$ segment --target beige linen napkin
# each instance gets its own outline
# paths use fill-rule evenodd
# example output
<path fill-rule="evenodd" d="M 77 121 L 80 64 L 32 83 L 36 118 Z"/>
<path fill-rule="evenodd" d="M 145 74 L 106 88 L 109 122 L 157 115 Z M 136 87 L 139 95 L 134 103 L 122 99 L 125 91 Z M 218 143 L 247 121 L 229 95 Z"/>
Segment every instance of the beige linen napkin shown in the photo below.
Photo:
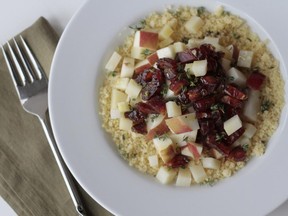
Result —
<path fill-rule="evenodd" d="M 39 121 L 37 118 L 25 112 L 19 102 L 17 95 L 1 52 L 0 55 L 0 194 L 12 207 L 18 215 L 26 215 L 45 216 L 49 215 L 70 216 L 77 215 L 71 199 L 56 163 Z M 53 29 L 45 19 L 41 17 L 31 26 L 21 33 L 27 41 L 37 57 L 48 76 L 53 55 L 59 38 Z M 79 186 L 81 193 L 89 215 L 108 216 L 112 215 L 90 198 Z"/>

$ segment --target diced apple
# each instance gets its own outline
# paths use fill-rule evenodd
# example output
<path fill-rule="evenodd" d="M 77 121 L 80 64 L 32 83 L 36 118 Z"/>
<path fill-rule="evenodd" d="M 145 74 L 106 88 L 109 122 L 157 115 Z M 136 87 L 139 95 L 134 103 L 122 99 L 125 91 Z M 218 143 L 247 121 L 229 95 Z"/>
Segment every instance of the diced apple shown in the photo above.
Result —
<path fill-rule="evenodd" d="M 189 168 L 196 183 L 200 183 L 204 181 L 207 177 L 207 175 L 202 165 L 201 164 L 197 165 L 193 163 L 189 163 Z"/>
<path fill-rule="evenodd" d="M 160 114 L 155 117 L 155 114 L 149 114 L 147 120 L 147 131 L 149 131 L 154 128 L 161 124 L 161 122 L 164 120 L 165 116 L 161 114 Z"/>
<path fill-rule="evenodd" d="M 113 86 L 113 87 L 121 90 L 125 90 L 126 89 L 129 82 L 130 78 L 118 78 L 114 81 Z"/>
<path fill-rule="evenodd" d="M 177 97 L 173 91 L 168 88 L 168 89 L 164 97 L 166 99 L 173 99 Z"/>
<path fill-rule="evenodd" d="M 117 109 L 111 109 L 110 112 L 110 118 L 113 119 L 119 119 L 121 116 L 121 112 Z"/>
<path fill-rule="evenodd" d="M 172 140 L 168 137 L 163 137 L 165 138 L 159 137 L 155 137 L 153 140 L 154 145 L 157 151 L 158 152 L 159 152 L 164 149 L 165 149 L 169 146 L 173 144 Z"/>
<path fill-rule="evenodd" d="M 226 72 L 230 70 L 231 66 L 231 60 L 224 58 L 222 58 L 221 61 L 221 65 L 224 70 L 225 72 L 226 70 Z"/>
<path fill-rule="evenodd" d="M 127 97 L 127 100 L 126 100 L 129 104 L 130 106 L 134 107 L 138 102 L 142 102 L 142 98 L 140 96 L 139 94 L 137 98 L 133 98 Z"/>
<path fill-rule="evenodd" d="M 260 110 L 261 105 L 260 96 L 260 91 L 252 90 L 250 90 L 248 96 L 248 98 L 244 106 L 243 113 L 243 114 L 248 120 L 252 122 L 256 122 L 257 120 L 257 115 Z"/>
<path fill-rule="evenodd" d="M 196 77 L 203 76 L 207 73 L 207 60 L 200 60 L 198 61 L 194 61 L 192 67 L 192 71 L 193 73 Z"/>
<path fill-rule="evenodd" d="M 210 150 L 214 158 L 219 159 L 223 158 L 224 157 L 223 154 L 222 154 L 217 150 L 213 148 L 213 149 Z"/>
<path fill-rule="evenodd" d="M 164 134 L 170 131 L 170 130 L 167 126 L 165 120 L 163 120 L 159 125 L 148 131 L 148 134 L 146 136 L 146 140 L 149 141 L 153 139 L 154 137 L 163 135 Z"/>
<path fill-rule="evenodd" d="M 141 30 L 135 33 L 133 46 L 136 47 L 142 47 L 154 50 L 156 50 L 158 45 L 158 33 L 154 32 L 147 31 Z"/>
<path fill-rule="evenodd" d="M 132 79 L 130 79 L 130 80 L 125 91 L 125 93 L 130 97 L 128 98 L 134 99 L 132 98 L 137 98 L 142 89 L 142 86 L 137 83 L 137 82 Z"/>
<path fill-rule="evenodd" d="M 203 40 L 202 39 L 198 39 L 192 38 L 188 40 L 188 42 L 187 47 L 191 49 L 194 48 L 199 47 Z"/>
<path fill-rule="evenodd" d="M 142 72 L 146 69 L 148 69 L 152 67 L 152 66 L 148 60 L 146 59 L 143 60 L 139 62 L 135 65 L 135 73 L 138 74 Z"/>
<path fill-rule="evenodd" d="M 143 60 L 145 59 L 147 55 L 144 53 L 147 53 L 147 51 L 152 53 L 154 51 L 152 50 L 147 49 L 149 48 L 138 47 L 134 47 L 134 45 L 131 49 L 130 57 L 131 55 L 131 57 L 139 60 Z"/>
<path fill-rule="evenodd" d="M 237 61 L 239 55 L 239 51 L 237 47 L 234 45 L 232 44 L 225 47 L 225 48 L 230 54 L 229 53 L 229 58 L 231 61 L 233 57 L 234 61 Z"/>
<path fill-rule="evenodd" d="M 169 37 L 165 39 L 160 42 L 159 43 L 159 47 L 162 48 L 167 46 L 173 43 L 175 41 L 170 37 Z"/>
<path fill-rule="evenodd" d="M 168 147 L 159 151 L 158 153 L 160 157 L 163 161 L 164 163 L 168 163 L 170 161 L 175 157 L 176 153 L 174 148 L 173 145 L 169 145 Z"/>
<path fill-rule="evenodd" d="M 176 117 L 175 117 L 168 119 L 165 120 L 167 125 L 172 132 L 176 134 L 178 134 L 192 131 L 193 130 L 198 130 L 200 127 L 197 119 L 195 113 L 192 113 L 184 115 Z"/>
<path fill-rule="evenodd" d="M 125 93 L 114 88 L 112 89 L 111 100 L 111 110 L 119 109 L 118 108 L 118 103 L 121 102 L 125 102 L 127 99 L 127 95 Z"/>
<path fill-rule="evenodd" d="M 181 154 L 187 156 L 191 158 L 194 158 L 193 154 L 189 149 L 187 145 L 186 147 L 185 147 L 181 150 Z"/>
<path fill-rule="evenodd" d="M 161 166 L 156 175 L 157 180 L 163 184 L 168 184 L 172 182 L 175 178 L 177 174 L 177 171 L 174 169 L 169 169 L 169 168 L 165 166 Z"/>
<path fill-rule="evenodd" d="M 201 29 L 204 24 L 204 22 L 201 18 L 197 16 L 195 16 L 191 17 L 184 25 L 184 28 L 190 33 L 196 33 Z"/>
<path fill-rule="evenodd" d="M 243 135 L 250 139 L 253 137 L 257 130 L 257 128 L 252 124 L 248 123 L 244 123 L 244 125 L 245 131 Z"/>
<path fill-rule="evenodd" d="M 221 163 L 220 162 L 220 161 L 211 157 L 206 157 L 201 159 L 203 167 L 209 169 L 219 169 Z"/>
<path fill-rule="evenodd" d="M 181 107 L 182 106 L 177 105 L 177 103 L 173 101 L 170 101 L 166 102 L 166 108 L 168 117 L 173 117 L 180 116 L 182 114 Z"/>
<path fill-rule="evenodd" d="M 179 134 L 171 134 L 170 137 L 175 144 L 181 147 L 182 146 L 188 145 L 187 144 L 187 142 L 195 142 L 197 136 L 198 130 L 194 130 L 192 131 Z"/>
<path fill-rule="evenodd" d="M 199 144 L 193 142 L 189 142 L 188 144 L 187 142 L 187 146 L 190 151 L 193 155 L 193 157 L 196 161 L 197 160 L 201 157 L 202 149 L 203 151 L 203 146 Z"/>
<path fill-rule="evenodd" d="M 173 30 L 169 24 L 166 24 L 166 26 L 165 24 L 159 32 L 159 38 L 160 40 L 164 40 L 168 38 L 173 34 Z"/>
<path fill-rule="evenodd" d="M 108 61 L 105 67 L 105 69 L 107 69 L 109 71 L 114 71 L 121 60 L 122 56 L 115 51 L 114 51 L 112 55 Z"/>
<path fill-rule="evenodd" d="M 152 167 L 158 167 L 158 163 L 159 165 L 158 160 L 158 156 L 156 155 L 150 155 L 152 156 L 148 156 L 149 165 Z"/>
<path fill-rule="evenodd" d="M 119 129 L 127 131 L 131 131 L 131 128 L 133 125 L 132 121 L 130 119 L 123 117 L 121 117 L 119 123 Z"/>
<path fill-rule="evenodd" d="M 246 85 L 246 81 L 247 79 L 243 73 L 234 67 L 230 68 L 227 72 L 228 73 L 226 73 L 229 78 L 229 82 L 232 83 L 234 83 L 242 87 L 244 87 Z"/>
<path fill-rule="evenodd" d="M 202 44 L 212 44 L 213 46 L 218 45 L 219 45 L 219 38 L 207 36 L 205 37 L 204 38 L 202 42 Z"/>
<path fill-rule="evenodd" d="M 207 60 L 198 60 L 200 61 L 195 61 L 192 63 L 187 63 L 185 66 L 184 70 L 188 73 L 192 75 L 195 75 L 196 77 L 203 76 L 207 73 Z"/>
<path fill-rule="evenodd" d="M 186 45 L 182 42 L 176 42 L 173 44 L 175 53 L 184 51 L 185 49 L 186 51 Z"/>
<path fill-rule="evenodd" d="M 148 56 L 147 57 L 148 62 L 149 60 L 150 65 L 154 65 L 157 61 L 159 59 L 157 53 L 158 52 L 155 52 L 153 53 Z"/>
<path fill-rule="evenodd" d="M 240 49 L 238 58 L 237 62 L 237 66 L 241 67 L 250 68 L 251 66 L 252 61 L 253 57 L 253 51 L 241 50 Z"/>
<path fill-rule="evenodd" d="M 191 172 L 187 168 L 185 169 L 179 169 L 176 181 L 176 186 L 182 186 L 187 187 L 191 185 L 192 178 L 191 176 Z"/>
<path fill-rule="evenodd" d="M 119 102 L 118 105 L 118 110 L 123 113 L 129 111 L 130 111 L 130 107 L 128 102 L 126 100 L 125 102 L 123 101 L 124 102 Z"/>
<path fill-rule="evenodd" d="M 224 122 L 224 129 L 228 136 L 229 136 L 233 133 L 235 132 L 242 127 L 242 122 L 239 116 L 238 115 L 234 115 L 234 116 Z"/>
<path fill-rule="evenodd" d="M 121 69 L 121 72 L 120 77 L 123 77 L 132 78 L 134 71 L 135 59 L 133 58 L 128 57 L 124 57 Z"/>
<path fill-rule="evenodd" d="M 157 50 L 157 54 L 159 59 L 162 58 L 170 58 L 174 59 L 175 55 L 174 47 L 175 46 L 171 45 L 170 46 L 162 48 L 162 49 Z"/>

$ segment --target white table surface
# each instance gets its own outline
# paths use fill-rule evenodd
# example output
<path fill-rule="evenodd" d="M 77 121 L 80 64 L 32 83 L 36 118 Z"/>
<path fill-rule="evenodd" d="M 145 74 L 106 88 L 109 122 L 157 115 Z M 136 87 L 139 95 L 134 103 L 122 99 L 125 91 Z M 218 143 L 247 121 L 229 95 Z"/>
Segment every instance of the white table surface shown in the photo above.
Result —
<path fill-rule="evenodd" d="M 49 21 L 59 34 L 61 34 L 72 16 L 83 3 L 86 0 L 24 0 L 0 0 L 1 5 L 0 22 L 0 27 L 1 31 L 0 38 L 0 43 L 3 44 L 9 39 L 22 30 L 31 24 L 40 16 L 44 16 Z M 15 213 L 5 201 L 0 197 L 0 215 L 11 216 L 17 215 Z M 284 216 L 288 215 L 288 201 L 287 201 L 271 213 L 267 216 Z"/>

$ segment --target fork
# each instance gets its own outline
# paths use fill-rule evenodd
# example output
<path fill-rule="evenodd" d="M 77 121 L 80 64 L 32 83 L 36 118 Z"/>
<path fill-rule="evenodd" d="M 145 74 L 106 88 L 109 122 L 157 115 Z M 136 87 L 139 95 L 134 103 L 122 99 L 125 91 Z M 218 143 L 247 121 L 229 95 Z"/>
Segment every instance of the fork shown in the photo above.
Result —
<path fill-rule="evenodd" d="M 44 71 L 32 52 L 27 43 L 20 34 L 20 40 L 18 43 L 13 37 L 14 50 L 9 42 L 7 42 L 7 50 L 2 46 L 2 51 L 18 95 L 21 103 L 25 111 L 38 117 L 44 130 L 46 136 L 61 173 L 64 179 L 64 181 L 70 194 L 74 205 L 78 214 L 82 216 L 87 215 L 83 205 L 75 184 L 69 171 L 61 155 L 54 138 L 48 115 L 49 115 L 48 108 L 48 80 Z M 22 46 L 19 45 L 21 41 Z"/>

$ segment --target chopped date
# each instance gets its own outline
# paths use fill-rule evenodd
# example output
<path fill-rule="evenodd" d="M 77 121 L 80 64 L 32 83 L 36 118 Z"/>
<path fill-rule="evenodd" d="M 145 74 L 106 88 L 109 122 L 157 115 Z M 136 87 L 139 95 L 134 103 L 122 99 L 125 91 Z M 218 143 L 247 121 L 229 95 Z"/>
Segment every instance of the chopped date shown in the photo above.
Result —
<path fill-rule="evenodd" d="M 184 167 L 189 163 L 190 159 L 186 156 L 181 154 L 179 154 L 175 155 L 166 165 L 169 167 L 174 168 Z"/>
<path fill-rule="evenodd" d="M 188 85 L 189 87 L 189 82 L 187 80 L 183 79 L 179 80 L 180 79 L 175 79 L 171 80 L 171 83 L 169 89 L 173 91 L 175 95 L 178 95 L 183 89 L 187 88 Z"/>
<path fill-rule="evenodd" d="M 147 126 L 145 121 L 143 121 L 136 124 L 133 124 L 132 128 L 132 132 L 133 131 L 137 133 L 143 134 L 143 135 L 147 134 Z"/>
<path fill-rule="evenodd" d="M 221 102 L 222 102 L 231 106 L 234 108 L 243 108 L 243 103 L 242 101 L 232 97 L 228 95 L 226 95 L 221 98 Z"/>
<path fill-rule="evenodd" d="M 169 58 L 162 58 L 157 61 L 157 67 L 163 72 L 165 76 L 168 80 L 172 79 L 176 77 L 178 72 L 177 71 L 178 68 L 177 61 L 174 60 Z"/>
<path fill-rule="evenodd" d="M 199 122 L 200 130 L 201 134 L 205 136 L 205 134 L 206 136 L 209 132 L 214 131 L 215 127 L 215 122 L 214 124 L 213 120 L 200 120 Z"/>
<path fill-rule="evenodd" d="M 130 120 L 134 123 L 132 124 L 137 124 L 142 122 L 145 121 L 146 117 L 147 119 L 147 114 L 141 112 L 136 109 L 134 109 L 130 111 L 124 113 L 125 118 L 131 119 Z"/>
<path fill-rule="evenodd" d="M 162 90 L 162 86 L 159 84 L 160 83 L 156 81 L 152 81 L 150 82 L 143 87 L 141 91 L 142 97 L 143 100 L 146 101 L 150 99 L 152 97 L 157 94 L 160 94 Z"/>
<path fill-rule="evenodd" d="M 150 104 L 142 102 L 138 102 L 140 103 L 135 104 L 135 108 L 140 111 L 140 112 L 148 115 L 149 114 L 156 114 L 158 113 Z"/>
<path fill-rule="evenodd" d="M 245 131 L 245 130 L 243 127 L 239 129 L 233 133 L 229 136 L 227 138 L 225 141 L 226 144 L 231 145 L 243 135 Z"/>
<path fill-rule="evenodd" d="M 159 96 L 154 96 L 156 97 L 152 97 L 149 101 L 148 99 L 147 104 L 151 106 L 156 112 L 160 114 L 164 114 L 165 116 L 166 112 L 166 102 Z"/>
<path fill-rule="evenodd" d="M 196 60 L 200 60 L 198 58 L 199 53 L 199 49 L 197 48 L 192 48 L 194 49 L 190 49 L 180 52 L 179 51 L 176 55 L 176 59 L 182 63 L 191 63 Z"/>
<path fill-rule="evenodd" d="M 216 103 L 215 97 L 209 97 L 205 98 L 198 100 L 197 101 L 193 103 L 193 106 L 196 111 L 198 111 L 202 112 L 207 110 L 210 109 L 211 106 Z"/>
<path fill-rule="evenodd" d="M 232 159 L 237 162 L 242 161 L 244 161 L 246 159 L 247 155 L 247 154 L 244 148 L 240 146 L 238 146 L 234 148 L 230 151 L 229 156 L 229 158 Z"/>
<path fill-rule="evenodd" d="M 224 90 L 224 94 L 225 92 L 226 94 L 235 98 L 239 100 L 246 100 L 248 98 L 247 94 L 246 94 L 235 86 L 234 86 L 230 84 L 226 85 L 226 86 Z"/>

